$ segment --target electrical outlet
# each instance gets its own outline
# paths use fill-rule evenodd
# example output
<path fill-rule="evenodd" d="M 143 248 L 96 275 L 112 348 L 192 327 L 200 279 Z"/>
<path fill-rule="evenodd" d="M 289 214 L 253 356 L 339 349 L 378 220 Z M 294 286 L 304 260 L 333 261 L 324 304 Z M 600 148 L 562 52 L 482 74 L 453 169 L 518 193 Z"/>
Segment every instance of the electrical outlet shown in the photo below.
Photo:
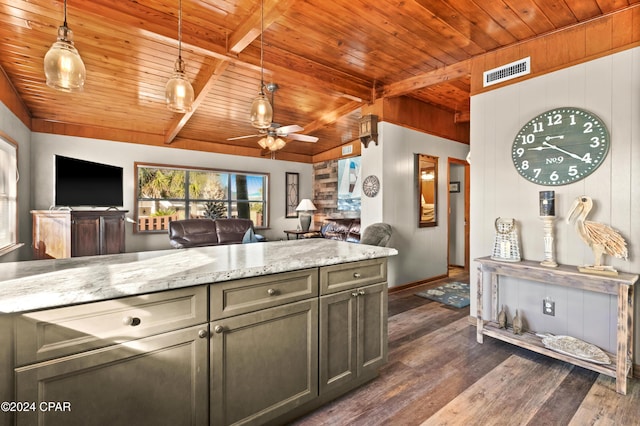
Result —
<path fill-rule="evenodd" d="M 548 298 L 544 299 L 543 300 L 543 314 L 553 316 L 555 316 L 555 302 L 551 300 Z"/>

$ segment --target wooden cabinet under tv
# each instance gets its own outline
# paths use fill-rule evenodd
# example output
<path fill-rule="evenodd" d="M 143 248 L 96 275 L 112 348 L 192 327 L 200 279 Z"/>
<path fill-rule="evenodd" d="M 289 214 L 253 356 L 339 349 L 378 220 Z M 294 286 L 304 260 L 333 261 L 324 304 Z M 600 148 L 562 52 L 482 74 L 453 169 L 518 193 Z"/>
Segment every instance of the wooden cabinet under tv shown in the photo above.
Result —
<path fill-rule="evenodd" d="M 34 259 L 64 258 L 95 255 L 123 253 L 125 249 L 125 215 L 128 211 L 119 211 L 113 210 L 103 211 L 87 210 L 83 211 L 53 210 L 36 210 L 31 212 L 33 220 L 33 251 Z"/>

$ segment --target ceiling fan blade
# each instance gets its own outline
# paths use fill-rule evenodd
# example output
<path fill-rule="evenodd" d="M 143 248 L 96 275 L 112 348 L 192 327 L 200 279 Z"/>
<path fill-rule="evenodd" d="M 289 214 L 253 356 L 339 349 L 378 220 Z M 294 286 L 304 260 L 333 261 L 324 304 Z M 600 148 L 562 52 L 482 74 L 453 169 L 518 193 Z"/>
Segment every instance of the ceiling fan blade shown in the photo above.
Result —
<path fill-rule="evenodd" d="M 253 135 L 240 136 L 238 137 L 227 138 L 228 141 L 235 140 L 250 138 L 264 136 L 263 134 L 255 134 Z"/>
<path fill-rule="evenodd" d="M 313 142 L 313 143 L 317 142 L 319 138 L 317 137 L 307 135 L 299 134 L 292 133 L 292 134 L 287 135 L 288 138 L 299 141 L 306 142 Z"/>
<path fill-rule="evenodd" d="M 275 128 L 276 132 L 279 136 L 285 136 L 288 134 L 296 132 L 302 131 L 305 129 L 300 126 L 296 125 L 289 125 L 287 126 L 277 127 L 276 130 Z"/>

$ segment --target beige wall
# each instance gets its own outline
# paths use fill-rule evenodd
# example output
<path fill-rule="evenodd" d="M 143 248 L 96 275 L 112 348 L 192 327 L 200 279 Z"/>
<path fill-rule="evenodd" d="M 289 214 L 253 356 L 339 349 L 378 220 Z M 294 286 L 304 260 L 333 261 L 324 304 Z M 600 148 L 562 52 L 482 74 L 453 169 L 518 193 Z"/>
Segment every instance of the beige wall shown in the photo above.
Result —
<path fill-rule="evenodd" d="M 522 257 L 532 260 L 542 260 L 544 253 L 541 222 L 538 216 L 538 191 L 552 189 L 556 192 L 556 260 L 561 263 L 574 265 L 594 263 L 592 252 L 579 238 L 573 227 L 565 223 L 567 210 L 577 196 L 587 195 L 593 198 L 595 206 L 589 219 L 612 225 L 627 239 L 630 255 L 629 261 L 607 258 L 607 262 L 622 271 L 640 273 L 640 48 L 635 48 L 471 97 L 471 259 L 490 255 L 494 236 L 494 221 L 496 217 L 514 217 L 520 226 Z M 510 154 L 514 136 L 527 120 L 546 110 L 561 106 L 573 106 L 590 110 L 603 119 L 611 133 L 611 149 L 605 162 L 590 176 L 576 183 L 553 188 L 536 185 L 519 176 L 513 165 Z M 503 300 L 513 311 L 517 308 L 524 313 L 531 329 L 578 337 L 611 351 L 615 351 L 616 325 L 616 298 L 574 290 L 560 289 L 540 283 L 511 281 L 501 289 Z M 556 301 L 556 317 L 542 315 L 542 299 L 548 296 Z M 476 271 L 472 261 L 472 295 L 476 290 Z M 636 327 L 636 354 L 640 345 L 640 327 Z M 470 311 L 475 312 L 475 300 Z M 636 303 L 636 313 L 640 305 Z"/>

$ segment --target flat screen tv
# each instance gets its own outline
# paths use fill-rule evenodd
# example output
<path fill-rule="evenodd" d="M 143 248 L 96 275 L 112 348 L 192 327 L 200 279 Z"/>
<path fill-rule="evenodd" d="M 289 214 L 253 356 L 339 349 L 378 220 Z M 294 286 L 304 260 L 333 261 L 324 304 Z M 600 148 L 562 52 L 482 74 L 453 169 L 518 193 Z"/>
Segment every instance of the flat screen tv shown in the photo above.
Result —
<path fill-rule="evenodd" d="M 55 160 L 55 206 L 66 206 L 119 207 L 123 206 L 123 168 L 115 166 L 103 164 L 56 155 Z"/>

